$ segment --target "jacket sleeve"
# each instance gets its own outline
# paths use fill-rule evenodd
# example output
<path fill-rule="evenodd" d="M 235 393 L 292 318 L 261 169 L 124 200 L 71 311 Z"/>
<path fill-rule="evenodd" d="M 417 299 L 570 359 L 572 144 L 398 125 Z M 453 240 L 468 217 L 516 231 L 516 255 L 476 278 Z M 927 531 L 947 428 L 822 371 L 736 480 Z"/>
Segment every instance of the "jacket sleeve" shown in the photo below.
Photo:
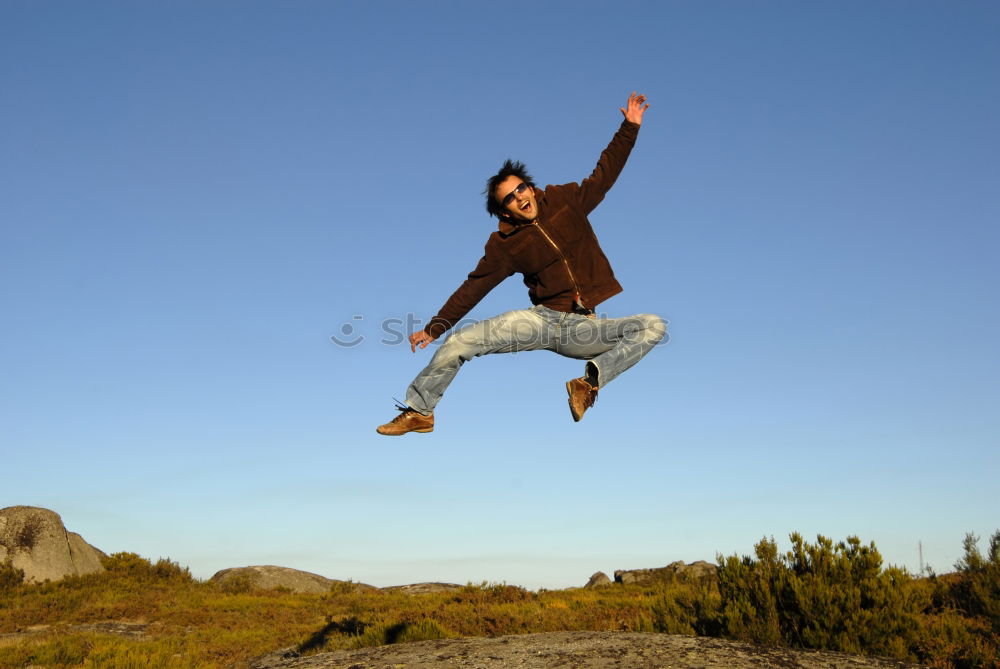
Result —
<path fill-rule="evenodd" d="M 450 329 L 459 321 L 495 287 L 515 272 L 506 254 L 498 249 L 492 237 L 487 243 L 484 254 L 475 268 L 430 321 L 424 329 L 427 334 L 436 339 Z"/>
<path fill-rule="evenodd" d="M 623 168 L 628 158 L 636 140 L 640 126 L 625 120 L 615 134 L 607 148 L 603 152 L 592 174 L 581 182 L 579 193 L 579 201 L 585 213 L 589 214 L 603 199 L 617 179 Z"/>

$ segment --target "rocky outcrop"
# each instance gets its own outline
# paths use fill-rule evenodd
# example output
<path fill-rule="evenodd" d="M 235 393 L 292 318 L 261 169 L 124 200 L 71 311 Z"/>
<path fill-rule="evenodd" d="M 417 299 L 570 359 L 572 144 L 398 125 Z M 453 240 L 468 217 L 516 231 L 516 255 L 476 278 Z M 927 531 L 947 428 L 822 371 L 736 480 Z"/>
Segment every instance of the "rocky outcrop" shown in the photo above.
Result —
<path fill-rule="evenodd" d="M 407 594 L 423 594 L 439 592 L 449 592 L 463 589 L 465 586 L 456 584 L 435 582 L 420 583 L 405 585 L 384 587 L 380 590 L 403 592 Z"/>
<path fill-rule="evenodd" d="M 599 587 L 611 585 L 614 582 L 604 573 L 599 571 L 592 575 L 587 583 L 584 587 L 589 588 Z"/>
<path fill-rule="evenodd" d="M 329 593 L 332 588 L 339 591 L 352 590 L 381 590 L 391 592 L 401 592 L 407 594 L 423 594 L 461 590 L 466 586 L 457 584 L 436 582 L 427 582 L 378 588 L 367 584 L 331 579 L 312 573 L 279 566 L 265 565 L 224 569 L 215 573 L 210 579 L 225 589 L 235 592 L 244 592 L 252 590 L 285 589 L 298 593 L 313 594 Z"/>
<path fill-rule="evenodd" d="M 698 561 L 686 564 L 682 561 L 677 561 L 661 568 L 630 570 L 615 570 L 615 582 L 623 584 L 637 584 L 644 585 L 659 582 L 698 582 L 717 578 L 717 565 L 704 561 Z"/>
<path fill-rule="evenodd" d="M 486 638 L 481 637 L 422 641 L 305 655 L 292 646 L 249 661 L 249 669 L 319 669 L 379 667 L 405 667 L 415 669 L 449 668 L 458 669 L 517 667 L 521 669 L 551 669 L 555 667 L 571 667 L 575 669 L 607 669 L 613 667 L 632 669 L 774 669 L 919 669 L 903 662 L 826 651 L 796 650 L 775 646 L 758 646 L 743 642 L 714 638 L 662 634 L 604 631 L 564 631 Z"/>
<path fill-rule="evenodd" d="M 329 592 L 333 586 L 346 587 L 357 589 L 375 589 L 369 585 L 326 578 L 317 574 L 279 566 L 263 565 L 224 569 L 215 573 L 209 580 L 237 591 L 280 589 L 285 589 L 298 593 L 317 594 Z"/>
<path fill-rule="evenodd" d="M 13 566 L 24 571 L 26 582 L 56 581 L 68 576 L 95 573 L 104 571 L 102 560 L 105 554 L 89 544 L 78 534 L 67 531 L 59 515 L 47 509 L 27 506 L 16 506 L 0 509 L 0 563 L 10 559 Z"/>

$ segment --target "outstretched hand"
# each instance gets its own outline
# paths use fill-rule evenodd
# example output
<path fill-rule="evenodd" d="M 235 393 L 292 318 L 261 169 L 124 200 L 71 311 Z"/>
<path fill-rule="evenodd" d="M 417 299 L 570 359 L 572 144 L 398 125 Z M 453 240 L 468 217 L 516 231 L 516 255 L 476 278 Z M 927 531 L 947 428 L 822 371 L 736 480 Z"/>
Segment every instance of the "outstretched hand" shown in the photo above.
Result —
<path fill-rule="evenodd" d="M 646 101 L 646 97 L 633 91 L 629 96 L 626 108 L 619 108 L 626 120 L 637 125 L 641 125 L 644 112 L 651 106 Z"/>
<path fill-rule="evenodd" d="M 423 349 L 436 338 L 426 333 L 426 331 L 422 330 L 409 335 L 409 341 L 411 345 L 411 351 L 415 352 L 417 346 Z"/>

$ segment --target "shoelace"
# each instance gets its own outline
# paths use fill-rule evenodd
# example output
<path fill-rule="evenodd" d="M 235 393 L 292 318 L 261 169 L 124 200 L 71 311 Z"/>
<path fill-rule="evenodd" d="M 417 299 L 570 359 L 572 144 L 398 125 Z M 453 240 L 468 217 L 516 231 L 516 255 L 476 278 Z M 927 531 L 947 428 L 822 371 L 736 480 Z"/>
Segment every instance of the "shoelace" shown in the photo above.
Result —
<path fill-rule="evenodd" d="M 395 398 L 393 399 L 396 405 L 396 409 L 402 412 L 394 418 L 391 422 L 396 422 L 403 418 L 410 412 L 414 412 L 415 410 L 409 407 Z"/>

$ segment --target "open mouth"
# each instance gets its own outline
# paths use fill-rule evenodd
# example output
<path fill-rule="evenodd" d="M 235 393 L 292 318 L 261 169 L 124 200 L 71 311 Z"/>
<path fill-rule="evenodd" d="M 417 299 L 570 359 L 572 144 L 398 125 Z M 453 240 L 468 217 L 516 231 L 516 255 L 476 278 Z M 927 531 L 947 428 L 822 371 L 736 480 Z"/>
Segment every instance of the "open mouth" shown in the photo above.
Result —
<path fill-rule="evenodd" d="M 530 208 L 531 204 L 530 201 L 525 201 L 520 207 L 521 211 L 526 211 Z"/>

